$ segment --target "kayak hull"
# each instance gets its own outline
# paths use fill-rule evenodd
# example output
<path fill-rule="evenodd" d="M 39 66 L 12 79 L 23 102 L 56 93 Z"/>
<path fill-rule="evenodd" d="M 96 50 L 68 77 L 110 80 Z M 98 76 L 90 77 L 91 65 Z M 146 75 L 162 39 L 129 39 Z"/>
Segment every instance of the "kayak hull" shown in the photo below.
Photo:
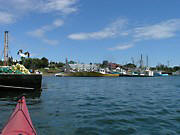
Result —
<path fill-rule="evenodd" d="M 3 129 L 1 133 L 1 135 L 37 135 L 36 132 L 36 131 L 33 125 L 29 114 L 28 109 L 26 105 L 26 102 L 25 97 L 21 97 L 23 98 L 19 100 L 17 105 L 14 111 L 10 117 L 7 123 Z"/>

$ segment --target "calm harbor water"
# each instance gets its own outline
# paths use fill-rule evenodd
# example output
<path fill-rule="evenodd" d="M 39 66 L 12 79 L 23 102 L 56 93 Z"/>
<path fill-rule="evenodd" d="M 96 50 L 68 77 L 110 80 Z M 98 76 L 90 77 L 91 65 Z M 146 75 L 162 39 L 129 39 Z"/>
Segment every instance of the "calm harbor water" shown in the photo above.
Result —
<path fill-rule="evenodd" d="M 38 135 L 132 135 L 173 135 L 180 134 L 180 77 L 134 78 L 127 78 L 123 77 L 115 78 L 75 78 L 67 77 L 69 78 L 44 77 L 42 86 L 43 90 L 41 93 L 25 93 L 27 97 L 27 103 L 33 123 L 37 131 Z M 7 93 L 0 93 L 0 129 L 5 124 L 16 105 L 18 98 L 23 94 Z"/>

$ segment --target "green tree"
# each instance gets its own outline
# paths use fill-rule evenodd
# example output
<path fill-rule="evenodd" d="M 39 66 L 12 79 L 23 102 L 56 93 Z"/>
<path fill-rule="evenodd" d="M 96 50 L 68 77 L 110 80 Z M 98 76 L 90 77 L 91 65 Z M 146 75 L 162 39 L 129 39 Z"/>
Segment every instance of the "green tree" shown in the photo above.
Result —
<path fill-rule="evenodd" d="M 42 58 L 41 59 L 41 66 L 40 64 L 41 68 L 43 68 L 48 67 L 49 63 L 48 59 L 44 57 Z"/>
<path fill-rule="evenodd" d="M 70 60 L 72 61 L 67 62 L 70 64 L 75 64 L 77 62 Z"/>
<path fill-rule="evenodd" d="M 176 71 L 180 70 L 180 66 L 177 66 L 173 67 L 173 70 Z"/>
<path fill-rule="evenodd" d="M 127 63 L 129 64 L 124 65 L 124 67 L 129 68 L 136 68 L 136 65 L 131 63 Z"/>
<path fill-rule="evenodd" d="M 56 63 L 56 67 L 58 67 L 59 68 L 64 66 L 65 64 L 61 62 L 57 62 L 59 63 Z"/>
<path fill-rule="evenodd" d="M 26 60 L 25 58 L 24 66 L 29 69 L 32 68 L 32 60 L 33 62 L 32 58 L 27 58 Z"/>
<path fill-rule="evenodd" d="M 101 65 L 102 68 L 104 68 L 108 67 L 109 62 L 106 60 L 105 59 Z"/>

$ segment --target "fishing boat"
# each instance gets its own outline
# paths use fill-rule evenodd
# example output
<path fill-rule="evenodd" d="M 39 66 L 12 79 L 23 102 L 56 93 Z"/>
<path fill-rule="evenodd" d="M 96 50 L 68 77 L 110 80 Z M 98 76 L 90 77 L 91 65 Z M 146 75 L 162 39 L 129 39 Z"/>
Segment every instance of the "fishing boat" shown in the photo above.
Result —
<path fill-rule="evenodd" d="M 7 123 L 4 127 L 1 133 L 0 134 L 1 135 L 37 135 L 36 131 L 32 123 L 32 121 L 29 114 L 28 109 L 26 105 L 26 102 L 25 97 L 22 97 L 18 102 L 18 103 L 14 111 L 10 117 Z"/>
<path fill-rule="evenodd" d="M 156 71 L 154 75 L 154 76 L 158 77 L 156 76 L 162 76 L 162 77 L 166 76 L 170 76 L 168 75 L 170 74 L 164 73 L 161 71 Z"/>

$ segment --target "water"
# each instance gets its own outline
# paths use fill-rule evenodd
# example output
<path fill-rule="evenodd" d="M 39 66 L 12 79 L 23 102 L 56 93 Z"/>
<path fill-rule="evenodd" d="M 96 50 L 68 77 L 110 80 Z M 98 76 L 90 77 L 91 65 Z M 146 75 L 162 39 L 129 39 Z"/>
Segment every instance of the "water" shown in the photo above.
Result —
<path fill-rule="evenodd" d="M 27 94 L 27 103 L 33 123 L 37 131 L 38 135 L 132 135 L 173 135 L 180 134 L 180 77 L 134 78 L 127 78 L 123 77 L 115 78 L 69 78 L 43 77 L 43 89 L 42 93 L 34 94 Z M 22 95 L 18 94 L 10 94 L 0 94 L 0 127 L 3 127 L 8 118 L 15 107 L 17 99 Z"/>

